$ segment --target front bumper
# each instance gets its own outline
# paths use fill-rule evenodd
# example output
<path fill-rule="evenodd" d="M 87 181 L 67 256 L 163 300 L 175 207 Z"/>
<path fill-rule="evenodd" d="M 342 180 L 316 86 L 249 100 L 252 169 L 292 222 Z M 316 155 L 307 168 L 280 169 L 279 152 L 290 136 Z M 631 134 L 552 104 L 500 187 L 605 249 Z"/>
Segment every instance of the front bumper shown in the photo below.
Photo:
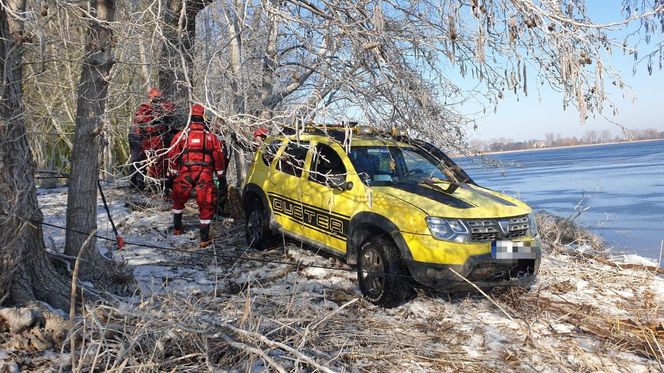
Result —
<path fill-rule="evenodd" d="M 451 292 L 473 290 L 473 286 L 458 276 L 460 275 L 481 289 L 509 286 L 527 287 L 534 281 L 538 273 L 541 257 L 541 244 L 539 238 L 524 238 L 516 241 L 528 243 L 534 255 L 532 259 L 494 259 L 491 255 L 491 243 L 455 244 L 442 243 L 441 241 L 429 242 L 428 238 L 420 236 L 420 240 L 409 240 L 412 258 L 405 259 L 411 275 L 415 281 L 438 290 Z M 427 243 L 433 244 L 428 247 L 422 245 Z M 449 269 L 454 270 L 458 275 Z"/>

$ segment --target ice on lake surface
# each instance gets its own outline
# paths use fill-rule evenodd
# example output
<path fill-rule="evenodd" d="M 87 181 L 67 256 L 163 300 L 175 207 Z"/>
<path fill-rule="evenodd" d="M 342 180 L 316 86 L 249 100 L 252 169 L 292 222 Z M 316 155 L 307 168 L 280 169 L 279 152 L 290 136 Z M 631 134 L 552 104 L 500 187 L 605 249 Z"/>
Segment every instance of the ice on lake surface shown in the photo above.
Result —
<path fill-rule="evenodd" d="M 602 236 L 618 252 L 629 252 L 652 258 L 659 257 L 660 243 L 664 238 L 664 140 L 656 141 L 600 145 L 596 146 L 531 151 L 497 154 L 490 156 L 504 163 L 504 169 L 483 166 L 479 159 L 458 159 L 459 163 L 478 184 L 522 199 L 536 211 L 543 210 L 565 217 L 576 214 L 575 208 L 589 208 L 577 219 L 580 223 Z"/>

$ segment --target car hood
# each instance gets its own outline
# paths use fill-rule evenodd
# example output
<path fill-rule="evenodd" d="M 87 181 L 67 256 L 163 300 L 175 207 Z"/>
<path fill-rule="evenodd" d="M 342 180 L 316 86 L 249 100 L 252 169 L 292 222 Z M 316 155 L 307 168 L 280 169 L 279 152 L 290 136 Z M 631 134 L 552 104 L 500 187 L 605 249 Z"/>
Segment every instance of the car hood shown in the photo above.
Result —
<path fill-rule="evenodd" d="M 381 192 L 386 198 L 397 198 L 418 208 L 431 216 L 454 218 L 492 218 L 509 217 L 527 214 L 532 211 L 529 206 L 523 202 L 503 194 L 471 184 L 456 184 L 447 192 L 443 191 L 451 185 L 445 181 L 431 185 L 423 184 L 404 184 L 388 186 L 373 187 L 376 191 Z"/>

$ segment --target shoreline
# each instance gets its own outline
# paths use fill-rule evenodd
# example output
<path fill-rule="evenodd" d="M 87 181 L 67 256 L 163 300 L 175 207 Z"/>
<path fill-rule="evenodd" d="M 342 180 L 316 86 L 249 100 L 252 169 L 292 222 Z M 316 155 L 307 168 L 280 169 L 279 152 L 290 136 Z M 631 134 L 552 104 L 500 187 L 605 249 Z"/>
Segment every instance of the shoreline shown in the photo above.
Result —
<path fill-rule="evenodd" d="M 67 331 L 76 330 L 79 351 L 94 351 L 103 346 L 103 353 L 76 360 L 79 368 L 91 370 L 102 365 L 113 371 L 129 366 L 151 366 L 162 372 L 183 367 L 199 372 L 215 368 L 242 371 L 247 367 L 277 367 L 284 371 L 296 370 L 295 360 L 317 370 L 344 371 L 348 370 L 391 371 L 395 366 L 404 371 L 445 372 L 454 369 L 481 371 L 513 371 L 532 370 L 532 365 L 547 371 L 661 371 L 663 337 L 661 333 L 664 279 L 660 268 L 627 261 L 617 262 L 603 255 L 601 241 L 576 225 L 561 224 L 563 218 L 539 214 L 540 232 L 544 244 L 538 275 L 530 289 L 508 289 L 501 292 L 448 294 L 434 291 L 418 291 L 415 297 L 391 309 L 374 306 L 361 297 L 356 272 L 343 261 L 318 255 L 316 251 L 291 242 L 262 252 L 247 251 L 243 240 L 235 234 L 226 235 L 220 243 L 226 256 L 247 259 L 240 261 L 213 261 L 198 249 L 196 234 L 162 235 L 170 223 L 171 205 L 160 200 L 150 209 L 126 209 L 125 204 L 147 201 L 147 196 L 135 195 L 121 187 L 109 189 L 113 208 L 123 212 L 123 233 L 132 243 L 160 242 L 160 246 L 178 247 L 178 251 L 129 245 L 113 255 L 131 265 L 141 297 L 115 297 L 116 303 L 85 299 L 86 310 L 73 326 L 61 317 L 48 314 L 45 323 L 36 322 L 19 331 L 0 330 L 0 359 L 0 371 L 10 365 L 17 371 L 59 369 L 72 360 L 64 351 L 67 345 Z M 64 225 L 66 192 L 39 195 L 45 219 Z M 201 338 L 213 338 L 220 330 L 224 331 L 213 360 L 199 359 L 209 353 L 209 345 L 200 343 Z M 240 221 L 213 222 L 216 231 L 232 231 L 243 226 Z M 161 346 L 183 346 L 183 356 L 175 360 Z M 57 247 L 64 247 L 64 231 L 51 232 Z M 128 352 L 124 347 L 140 341 L 142 347 Z M 187 212 L 187 219 L 196 220 L 196 214 Z M 267 355 L 269 363 L 259 361 Z M 102 234 L 111 234 L 108 226 Z M 238 354 L 247 345 L 251 349 Z M 415 353 L 392 353 L 409 350 Z M 450 361 L 459 362 L 450 368 Z"/>
<path fill-rule="evenodd" d="M 496 151 L 477 152 L 475 155 L 481 155 L 504 154 L 536 151 L 566 149 L 571 148 L 593 147 L 605 145 L 614 145 L 630 143 L 640 143 L 649 142 L 664 141 L 664 137 L 660 139 L 651 139 L 643 140 L 627 141 L 611 142 L 596 144 L 585 144 L 565 146 L 561 146 L 538 148 L 518 149 L 514 150 Z M 460 155 L 454 155 L 452 157 L 462 156 Z"/>

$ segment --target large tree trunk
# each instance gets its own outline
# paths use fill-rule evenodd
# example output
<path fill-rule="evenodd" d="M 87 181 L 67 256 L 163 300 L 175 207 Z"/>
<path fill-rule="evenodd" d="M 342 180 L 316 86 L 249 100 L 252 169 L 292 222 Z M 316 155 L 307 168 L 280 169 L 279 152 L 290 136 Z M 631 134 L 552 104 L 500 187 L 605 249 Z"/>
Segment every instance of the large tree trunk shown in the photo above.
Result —
<path fill-rule="evenodd" d="M 105 113 L 109 75 L 114 62 L 111 49 L 112 35 L 110 24 L 114 21 L 115 0 L 90 0 L 90 8 L 95 18 L 90 20 L 88 37 L 78 92 L 75 138 L 72 154 L 72 169 L 69 180 L 67 204 L 67 228 L 65 248 L 65 255 L 77 256 L 88 236 L 97 226 L 97 183 L 99 176 L 99 160 L 102 141 L 102 118 Z M 132 272 L 123 265 L 104 258 L 96 248 L 94 236 L 82 257 L 79 278 L 94 282 L 97 287 L 116 292 L 126 291 L 125 285 L 133 280 Z"/>
<path fill-rule="evenodd" d="M 102 141 L 102 118 L 104 114 L 107 97 L 109 73 L 114 62 L 111 51 L 112 34 L 108 22 L 113 22 L 115 9 L 115 0 L 90 0 L 92 15 L 97 18 L 90 20 L 87 42 L 78 92 L 75 137 L 72 152 L 72 163 L 68 189 L 67 208 L 67 225 L 69 229 L 66 234 L 65 254 L 76 257 L 88 234 L 79 232 L 92 232 L 97 226 L 97 182 L 99 175 L 99 167 L 100 145 Z M 94 237 L 90 246 L 95 247 Z M 90 254 L 97 250 L 89 250 Z"/>
<path fill-rule="evenodd" d="M 246 110 L 245 103 L 246 101 L 240 89 L 242 61 L 242 56 L 241 52 L 242 46 L 242 36 L 237 16 L 223 1 L 221 4 L 225 18 L 227 28 L 226 32 L 231 36 L 228 46 L 229 54 L 229 64 L 232 78 L 230 84 L 234 96 L 233 111 L 238 114 L 244 114 Z M 244 150 L 238 146 L 234 146 L 233 155 L 236 175 L 235 188 L 240 191 L 246 178 L 246 162 Z M 239 2 L 235 2 L 235 9 L 238 9 Z"/>
<path fill-rule="evenodd" d="M 23 73 L 22 49 L 23 25 L 19 17 L 24 17 L 25 0 L 5 0 L 0 10 L 0 75 L 2 73 L 0 105 L 0 304 L 5 303 L 23 304 L 36 300 L 42 300 L 58 308 L 67 309 L 69 300 L 68 293 L 68 280 L 54 270 L 46 256 L 41 227 L 42 215 L 38 205 L 35 187 L 33 156 L 28 144 L 23 114 L 24 114 L 22 85 Z"/>
<path fill-rule="evenodd" d="M 165 96 L 181 106 L 187 106 L 190 98 L 190 86 L 192 88 L 194 45 L 196 26 L 195 22 L 196 16 L 211 0 L 167 0 L 167 5 L 164 17 L 164 40 L 161 52 L 158 76 L 159 88 L 164 92 Z"/>

